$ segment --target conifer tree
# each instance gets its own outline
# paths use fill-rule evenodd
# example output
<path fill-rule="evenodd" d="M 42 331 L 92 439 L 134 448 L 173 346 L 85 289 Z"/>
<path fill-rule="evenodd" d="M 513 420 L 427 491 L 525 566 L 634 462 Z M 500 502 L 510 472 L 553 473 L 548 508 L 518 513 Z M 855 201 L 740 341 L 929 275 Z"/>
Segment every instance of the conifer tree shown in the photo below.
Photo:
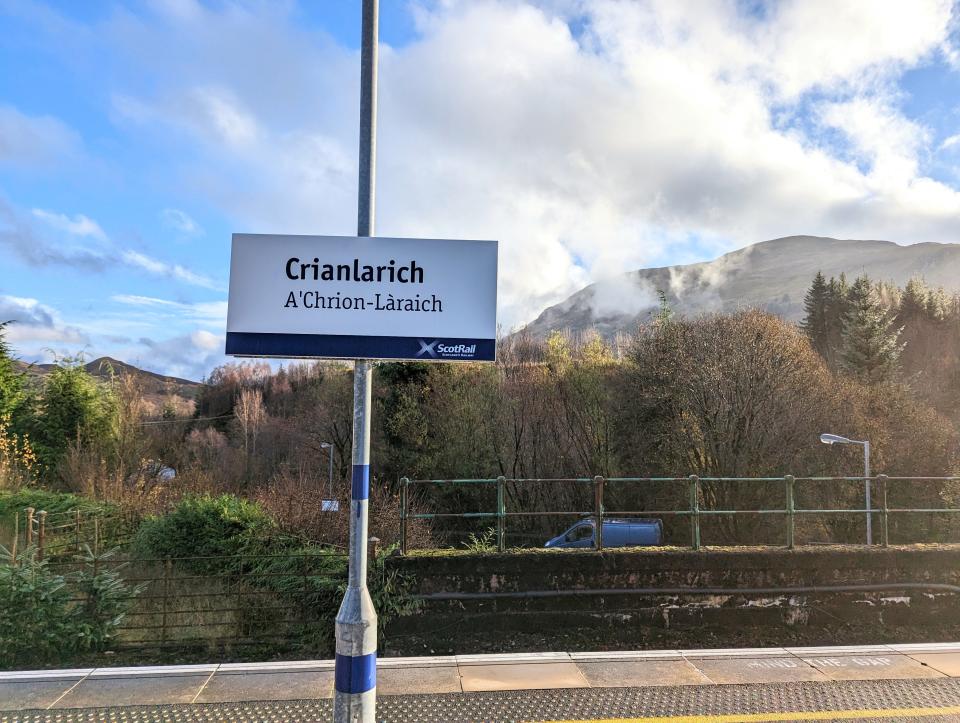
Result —
<path fill-rule="evenodd" d="M 24 373 L 16 367 L 12 352 L 6 339 L 6 328 L 9 322 L 2 322 L 0 326 L 0 419 L 7 417 L 13 417 L 24 400 Z"/>
<path fill-rule="evenodd" d="M 950 304 L 943 287 L 929 290 L 926 301 L 925 311 L 928 319 L 936 322 L 943 321 L 948 317 Z"/>
<path fill-rule="evenodd" d="M 654 317 L 654 323 L 661 325 L 669 324 L 674 314 L 674 313 L 669 304 L 665 291 L 658 289 L 659 308 Z"/>
<path fill-rule="evenodd" d="M 826 304 L 826 330 L 825 359 L 835 368 L 838 364 L 839 356 L 843 341 L 843 329 L 849 306 L 849 287 L 845 274 L 841 273 L 839 279 L 831 278 L 827 285 Z"/>
<path fill-rule="evenodd" d="M 819 270 L 804 298 L 805 317 L 800 326 L 809 339 L 813 347 L 822 357 L 827 358 L 829 352 L 830 332 L 828 316 L 829 288 L 823 275 Z"/>
<path fill-rule="evenodd" d="M 903 327 L 915 323 L 926 315 L 928 290 L 923 280 L 917 277 L 913 277 L 908 282 L 902 293 L 895 321 L 897 325 Z"/>
<path fill-rule="evenodd" d="M 851 286 L 848 296 L 849 308 L 844 322 L 843 339 L 839 362 L 843 370 L 865 383 L 872 384 L 892 379 L 897 370 L 903 345 L 899 342 L 900 328 L 894 326 L 889 316 L 878 299 L 876 291 L 867 276 L 863 275 Z"/>

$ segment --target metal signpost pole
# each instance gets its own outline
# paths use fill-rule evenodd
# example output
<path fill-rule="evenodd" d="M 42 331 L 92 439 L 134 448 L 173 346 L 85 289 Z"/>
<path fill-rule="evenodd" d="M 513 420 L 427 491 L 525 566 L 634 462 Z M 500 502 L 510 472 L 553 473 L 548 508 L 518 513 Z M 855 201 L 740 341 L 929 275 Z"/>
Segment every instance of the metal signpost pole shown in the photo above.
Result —
<path fill-rule="evenodd" d="M 376 681 L 377 617 L 367 587 L 367 546 L 372 363 L 365 359 L 356 359 L 354 373 L 353 460 L 350 517 L 349 568 L 348 587 L 336 620 L 336 646 L 334 720 L 338 723 L 356 722 L 375 723 Z M 377 73 L 378 0 L 362 0 L 361 82 L 358 211 L 358 237 L 374 235 L 376 95 Z"/>
<path fill-rule="evenodd" d="M 328 491 L 328 496 L 330 500 L 334 500 L 333 469 L 334 457 L 333 459 L 334 451 L 334 446 L 331 442 L 328 447 L 329 462 L 328 483 L 329 490 Z"/>

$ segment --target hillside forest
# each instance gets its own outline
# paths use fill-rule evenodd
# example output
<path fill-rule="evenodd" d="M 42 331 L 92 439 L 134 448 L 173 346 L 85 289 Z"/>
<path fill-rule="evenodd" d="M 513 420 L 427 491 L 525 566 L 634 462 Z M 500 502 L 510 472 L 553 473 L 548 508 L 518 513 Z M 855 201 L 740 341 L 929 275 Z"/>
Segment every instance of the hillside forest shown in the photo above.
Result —
<path fill-rule="evenodd" d="M 863 474 L 860 447 L 819 445 L 822 431 L 872 441 L 874 475 L 943 476 L 958 473 L 960 431 L 960 300 L 914 279 L 903 288 L 867 279 L 826 278 L 818 273 L 806 294 L 804 323 L 796 326 L 758 309 L 686 318 L 663 305 L 628 336 L 609 341 L 593 334 L 573 336 L 558 330 L 541 340 L 519 332 L 501 340 L 496 364 L 382 363 L 375 368 L 371 532 L 387 544 L 398 539 L 398 495 L 401 478 L 505 478 L 520 479 L 616 477 L 808 477 Z M 349 364 L 325 362 L 272 366 L 262 362 L 230 363 L 212 370 L 191 409 L 180 397 L 148 401 L 137 375 L 124 371 L 96 380 L 77 359 L 64 359 L 42 375 L 27 373 L 5 341 L 0 348 L 0 489 L 53 489 L 116 505 L 138 518 L 165 513 L 185 498 L 226 493 L 250 500 L 269 513 L 284 531 L 323 543 L 346 544 L 346 514 L 317 513 L 328 489 L 328 454 L 333 456 L 333 493 L 347 509 L 351 460 L 352 370 Z M 589 510 L 589 485 L 509 482 L 507 509 L 530 511 Z M 688 498 L 685 484 L 610 484 L 607 508 L 632 510 L 682 508 Z M 782 505 L 783 487 L 744 483 L 704 483 L 702 506 L 751 509 Z M 492 509 L 488 489 L 425 487 L 410 500 L 418 511 L 457 512 Z M 959 487 L 949 481 L 919 481 L 890 486 L 890 502 L 932 507 L 956 504 Z M 718 519 L 710 520 L 708 533 L 715 543 L 779 541 L 773 522 L 758 518 Z M 799 506 L 863 504 L 861 484 L 807 484 Z M 860 538 L 861 516 L 837 516 L 828 520 L 804 520 L 807 538 L 838 541 Z M 414 544 L 458 544 L 456 535 L 483 528 L 421 523 L 410 527 Z M 515 524 L 516 544 L 539 544 L 571 521 L 541 518 Z M 947 516 L 933 524 L 901 519 L 892 534 L 945 538 L 953 531 Z M 685 538 L 685 522 L 665 522 L 669 541 Z"/>

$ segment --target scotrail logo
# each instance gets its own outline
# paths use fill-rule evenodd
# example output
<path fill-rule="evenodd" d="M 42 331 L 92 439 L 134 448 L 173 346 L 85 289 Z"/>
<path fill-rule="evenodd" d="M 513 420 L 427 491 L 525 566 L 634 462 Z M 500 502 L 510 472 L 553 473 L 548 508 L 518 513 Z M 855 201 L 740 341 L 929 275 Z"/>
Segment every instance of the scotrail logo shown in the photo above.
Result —
<path fill-rule="evenodd" d="M 429 344 L 421 338 L 418 341 L 420 348 L 415 357 L 420 357 L 426 354 L 433 359 L 437 356 L 435 348 L 439 340 L 435 340 Z"/>
<path fill-rule="evenodd" d="M 439 340 L 434 340 L 429 343 L 423 339 L 419 339 L 420 350 L 417 352 L 416 357 L 442 358 L 474 358 L 476 355 L 477 344 L 441 344 Z"/>

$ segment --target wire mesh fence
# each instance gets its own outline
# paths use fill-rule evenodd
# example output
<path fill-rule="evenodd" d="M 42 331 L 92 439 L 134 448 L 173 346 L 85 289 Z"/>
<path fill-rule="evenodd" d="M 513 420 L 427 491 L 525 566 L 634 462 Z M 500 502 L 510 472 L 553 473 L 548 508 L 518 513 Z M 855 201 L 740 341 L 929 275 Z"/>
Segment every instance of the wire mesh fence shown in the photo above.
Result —
<path fill-rule="evenodd" d="M 40 559 L 81 554 L 88 548 L 93 551 L 126 544 L 131 538 L 138 521 L 130 515 L 119 512 L 105 513 L 101 511 L 76 509 L 54 512 L 28 507 L 17 512 L 13 517 L 14 534 L 10 548 L 14 555 L 18 548 L 31 546 L 35 548 Z"/>
<path fill-rule="evenodd" d="M 190 557 L 146 559 L 113 558 L 99 562 L 100 570 L 116 570 L 125 585 L 126 610 L 109 646 L 114 650 L 201 650 L 210 652 L 261 646 L 272 654 L 301 650 L 330 654 L 333 622 L 346 581 L 346 555 L 336 551 L 295 554 Z M 46 563 L 51 572 L 70 580 L 71 573 L 91 564 L 91 558 L 65 557 Z M 88 604 L 88 596 L 77 592 L 71 600 L 77 606 Z"/>

